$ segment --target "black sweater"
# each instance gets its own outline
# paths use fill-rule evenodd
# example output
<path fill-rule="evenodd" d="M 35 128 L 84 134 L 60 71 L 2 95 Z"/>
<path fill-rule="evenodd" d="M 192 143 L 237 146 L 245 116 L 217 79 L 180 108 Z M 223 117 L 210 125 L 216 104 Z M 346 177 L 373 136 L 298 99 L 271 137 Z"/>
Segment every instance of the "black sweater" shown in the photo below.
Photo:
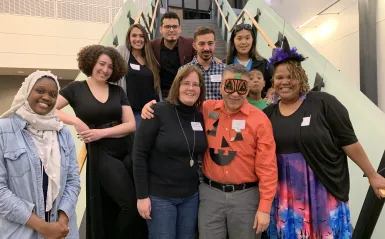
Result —
<path fill-rule="evenodd" d="M 309 126 L 297 126 L 295 140 L 301 151 L 305 159 L 317 177 L 330 193 L 339 200 L 344 201 L 348 201 L 349 188 L 350 184 L 349 179 L 349 173 L 347 157 L 342 147 L 350 145 L 358 142 L 346 108 L 333 96 L 324 92 L 309 92 L 300 108 L 302 117 L 311 117 Z M 270 119 L 273 112 L 278 108 L 278 104 L 272 104 L 263 110 Z"/>
<path fill-rule="evenodd" d="M 133 155 L 135 184 L 138 199 L 142 199 L 146 198 L 150 195 L 163 197 L 178 198 L 182 198 L 190 196 L 197 192 L 199 182 L 197 157 L 202 155 L 208 147 L 204 130 L 195 132 L 194 166 L 190 168 L 190 159 L 189 152 L 186 140 L 179 123 L 176 111 L 177 109 L 180 120 L 189 143 L 191 153 L 192 153 L 194 144 L 194 132 L 191 125 L 195 118 L 195 122 L 200 122 L 204 127 L 202 114 L 194 107 L 181 104 L 177 106 L 164 102 L 160 102 L 153 106 L 154 114 L 154 119 L 142 120 L 136 132 Z"/>

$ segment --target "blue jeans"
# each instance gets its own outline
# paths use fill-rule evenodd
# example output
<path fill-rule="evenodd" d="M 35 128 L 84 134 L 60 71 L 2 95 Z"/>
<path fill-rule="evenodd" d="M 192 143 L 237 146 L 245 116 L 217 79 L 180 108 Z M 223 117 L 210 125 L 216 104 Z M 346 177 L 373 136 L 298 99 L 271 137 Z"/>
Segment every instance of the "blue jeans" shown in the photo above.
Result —
<path fill-rule="evenodd" d="M 147 221 L 149 232 L 149 239 L 195 239 L 197 219 L 198 214 L 199 196 L 198 192 L 187 198 L 167 198 L 150 196 L 151 204 L 151 219 Z"/>
<path fill-rule="evenodd" d="M 132 112 L 134 113 L 134 117 L 136 122 L 136 128 L 138 128 L 138 126 L 141 120 L 142 120 L 141 116 L 141 112 Z"/>

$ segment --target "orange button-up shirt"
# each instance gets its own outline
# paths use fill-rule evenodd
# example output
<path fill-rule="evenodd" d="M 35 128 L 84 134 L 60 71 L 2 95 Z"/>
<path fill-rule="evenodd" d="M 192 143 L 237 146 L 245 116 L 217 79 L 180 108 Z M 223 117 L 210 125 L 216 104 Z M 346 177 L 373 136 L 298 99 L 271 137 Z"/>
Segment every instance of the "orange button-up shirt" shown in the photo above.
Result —
<path fill-rule="evenodd" d="M 238 112 L 234 113 L 230 113 L 226 111 L 223 100 L 206 100 L 203 104 L 203 113 L 206 132 L 214 129 L 215 122 L 219 119 L 215 136 L 211 135 L 207 133 L 208 148 L 204 154 L 203 169 L 205 176 L 215 181 L 222 183 L 240 184 L 250 182 L 259 182 L 260 201 L 258 210 L 265 212 L 270 212 L 271 207 L 276 191 L 278 175 L 277 176 L 276 148 L 272 128 L 270 121 L 264 113 L 251 105 L 246 101 Z M 214 150 L 214 154 L 218 154 L 218 149 L 225 150 L 224 155 L 228 155 L 229 151 L 236 151 L 234 159 L 228 164 L 224 166 L 220 166 L 213 161 L 210 155 L 210 149 Z M 238 123 L 244 121 L 244 129 L 241 128 L 242 140 L 230 140 L 236 136 L 236 132 L 233 128 L 233 120 L 239 120 Z"/>

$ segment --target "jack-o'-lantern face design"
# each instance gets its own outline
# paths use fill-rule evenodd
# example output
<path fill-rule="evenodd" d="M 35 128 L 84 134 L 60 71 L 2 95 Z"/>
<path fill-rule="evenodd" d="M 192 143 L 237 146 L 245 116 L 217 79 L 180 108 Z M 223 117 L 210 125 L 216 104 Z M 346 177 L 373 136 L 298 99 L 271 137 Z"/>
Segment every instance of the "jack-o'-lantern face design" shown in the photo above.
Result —
<path fill-rule="evenodd" d="M 222 137 L 221 144 L 221 148 L 219 149 L 209 148 L 210 157 L 217 165 L 222 166 L 229 165 L 227 164 L 231 163 L 237 154 L 237 151 L 228 150 L 230 149 L 230 145 L 229 143 L 223 135 Z M 217 135 L 217 130 L 219 122 L 219 113 L 215 112 L 211 112 L 209 115 L 210 118 L 213 118 L 217 120 L 213 123 L 213 125 L 212 129 L 207 130 L 207 134 L 214 137 L 220 137 L 218 136 Z M 236 133 L 235 137 L 233 137 L 229 140 L 232 142 L 238 141 L 242 141 L 243 139 L 242 133 L 241 130 L 234 130 Z"/>

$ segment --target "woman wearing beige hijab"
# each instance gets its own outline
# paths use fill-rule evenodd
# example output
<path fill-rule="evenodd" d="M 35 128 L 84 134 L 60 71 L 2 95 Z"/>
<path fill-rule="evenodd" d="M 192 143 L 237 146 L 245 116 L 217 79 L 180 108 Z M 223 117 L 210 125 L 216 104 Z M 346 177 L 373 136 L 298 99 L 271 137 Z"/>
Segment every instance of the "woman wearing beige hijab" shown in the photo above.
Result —
<path fill-rule="evenodd" d="M 55 109 L 59 88 L 59 84 L 56 77 L 50 71 L 36 71 L 26 78 L 14 99 L 11 108 L 0 117 L 0 238 L 7 239 L 20 238 L 24 239 L 61 238 L 79 239 L 75 209 L 80 189 L 80 183 L 74 142 L 69 131 L 57 117 Z"/>

